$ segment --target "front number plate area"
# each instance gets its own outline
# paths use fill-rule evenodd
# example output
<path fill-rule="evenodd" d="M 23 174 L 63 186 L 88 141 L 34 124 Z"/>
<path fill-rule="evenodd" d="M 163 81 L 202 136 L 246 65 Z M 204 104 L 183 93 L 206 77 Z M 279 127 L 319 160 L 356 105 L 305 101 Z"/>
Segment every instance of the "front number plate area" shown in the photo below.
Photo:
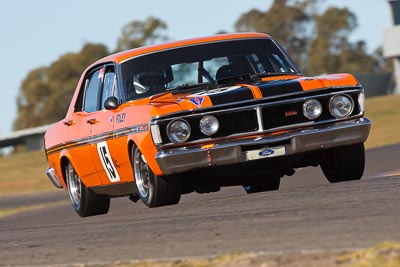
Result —
<path fill-rule="evenodd" d="M 266 148 L 248 151 L 246 151 L 246 159 L 247 161 L 273 157 L 285 155 L 286 153 L 286 149 L 283 145 L 283 147 L 278 147 Z"/>

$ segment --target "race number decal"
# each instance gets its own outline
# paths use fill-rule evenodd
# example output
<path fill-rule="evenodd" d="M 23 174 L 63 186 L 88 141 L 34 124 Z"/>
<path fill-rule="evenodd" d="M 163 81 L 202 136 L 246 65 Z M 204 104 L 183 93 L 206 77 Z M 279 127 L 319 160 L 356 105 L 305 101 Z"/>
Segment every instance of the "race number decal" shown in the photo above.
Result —
<path fill-rule="evenodd" d="M 111 182 L 116 182 L 120 181 L 120 178 L 118 173 L 114 165 L 109 151 L 108 146 L 106 141 L 97 144 L 97 149 L 100 159 L 101 162 L 106 173 L 108 177 Z"/>

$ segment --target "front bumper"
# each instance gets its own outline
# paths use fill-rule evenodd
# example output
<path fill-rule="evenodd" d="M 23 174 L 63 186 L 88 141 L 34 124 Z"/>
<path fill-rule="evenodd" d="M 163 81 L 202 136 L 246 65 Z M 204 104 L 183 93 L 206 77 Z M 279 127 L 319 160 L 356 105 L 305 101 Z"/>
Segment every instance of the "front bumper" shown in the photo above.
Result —
<path fill-rule="evenodd" d="M 262 136 L 241 139 L 229 140 L 213 144 L 206 149 L 201 146 L 174 148 L 159 151 L 156 156 L 157 163 L 164 174 L 168 175 L 203 168 L 233 164 L 276 156 L 290 155 L 305 152 L 353 144 L 363 142 L 367 139 L 371 126 L 371 122 L 367 117 L 353 120 L 340 122 L 332 124 L 295 130 L 276 135 Z"/>

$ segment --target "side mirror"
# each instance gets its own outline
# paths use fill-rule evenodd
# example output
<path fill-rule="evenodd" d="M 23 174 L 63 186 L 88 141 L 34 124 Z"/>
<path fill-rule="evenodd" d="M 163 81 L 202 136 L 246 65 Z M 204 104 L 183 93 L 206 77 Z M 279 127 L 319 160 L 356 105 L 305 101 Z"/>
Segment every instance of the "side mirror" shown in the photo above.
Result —
<path fill-rule="evenodd" d="M 113 110 L 117 109 L 119 105 L 118 103 L 118 99 L 116 97 L 112 96 L 106 99 L 104 103 L 104 107 L 108 110 Z"/>

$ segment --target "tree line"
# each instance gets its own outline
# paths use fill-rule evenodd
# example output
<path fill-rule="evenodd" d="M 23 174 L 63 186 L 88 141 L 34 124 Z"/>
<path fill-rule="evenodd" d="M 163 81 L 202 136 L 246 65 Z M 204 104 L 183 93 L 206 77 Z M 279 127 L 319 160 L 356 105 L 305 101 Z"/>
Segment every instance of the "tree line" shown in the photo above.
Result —
<path fill-rule="evenodd" d="M 366 42 L 362 40 L 353 42 L 348 38 L 357 27 L 357 17 L 351 10 L 333 6 L 321 11 L 322 0 L 274 0 L 270 8 L 265 10 L 252 9 L 242 14 L 237 20 L 234 26 L 235 31 L 253 31 L 267 33 L 280 42 L 306 75 L 316 75 L 324 73 L 346 72 L 353 73 L 374 73 L 387 71 L 390 67 L 384 59 L 380 48 L 370 54 L 367 50 Z M 169 40 L 167 33 L 168 27 L 164 21 L 154 17 L 149 17 L 142 21 L 134 20 L 123 27 L 121 35 L 117 40 L 116 51 L 110 51 L 104 44 L 86 43 L 79 52 L 65 54 L 47 67 L 41 67 L 31 70 L 23 79 L 17 99 L 17 109 L 18 113 L 13 126 L 15 130 L 52 123 L 61 119 L 65 116 L 71 98 L 82 71 L 89 65 L 98 59 L 112 53 Z"/>

